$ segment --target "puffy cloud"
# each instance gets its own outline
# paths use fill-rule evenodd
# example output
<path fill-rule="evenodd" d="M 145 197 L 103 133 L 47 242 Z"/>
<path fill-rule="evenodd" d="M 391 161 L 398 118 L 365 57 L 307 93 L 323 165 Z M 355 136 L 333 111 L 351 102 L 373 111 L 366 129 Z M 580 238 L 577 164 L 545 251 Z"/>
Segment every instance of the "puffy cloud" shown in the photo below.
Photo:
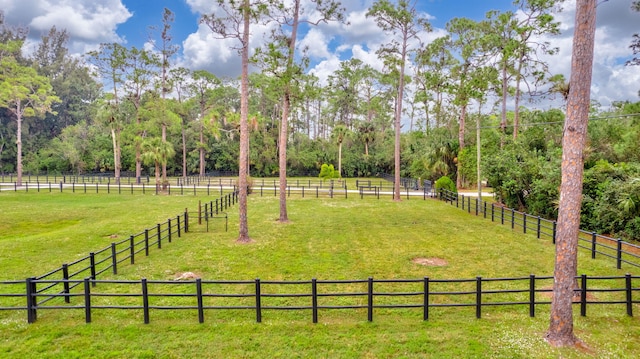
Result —
<path fill-rule="evenodd" d="M 329 40 L 325 34 L 316 28 L 311 28 L 307 33 L 299 42 L 300 48 L 307 48 L 307 54 L 312 58 L 328 58 L 331 54 L 328 46 Z"/>
<path fill-rule="evenodd" d="M 42 34 L 46 34 L 54 25 L 58 30 L 66 29 L 70 37 L 70 52 L 83 53 L 90 49 L 95 48 L 100 42 L 119 42 L 123 40 L 116 32 L 117 26 L 127 21 L 132 15 L 122 3 L 121 0 L 105 0 L 101 1 L 87 0 L 26 0 L 22 1 L 0 0 L 0 8 L 4 9 L 7 22 L 20 26 L 28 26 L 30 30 L 30 43 L 34 43 Z"/>
<path fill-rule="evenodd" d="M 638 68 L 625 66 L 624 62 L 631 57 L 630 43 L 632 34 L 637 32 L 637 25 L 640 20 L 640 13 L 630 11 L 630 2 L 618 1 L 599 2 L 597 10 L 596 34 L 594 48 L 594 62 L 592 80 L 592 98 L 605 106 L 610 105 L 612 101 L 627 100 L 636 101 L 640 80 L 640 72 Z M 550 72 L 554 74 L 563 74 L 568 82 L 571 72 L 571 63 L 576 5 L 574 0 L 570 0 L 565 3 L 563 11 L 555 15 L 556 19 L 562 23 L 560 36 L 544 38 L 554 46 L 559 48 L 559 54 L 549 57 L 543 57 L 549 65 Z"/>

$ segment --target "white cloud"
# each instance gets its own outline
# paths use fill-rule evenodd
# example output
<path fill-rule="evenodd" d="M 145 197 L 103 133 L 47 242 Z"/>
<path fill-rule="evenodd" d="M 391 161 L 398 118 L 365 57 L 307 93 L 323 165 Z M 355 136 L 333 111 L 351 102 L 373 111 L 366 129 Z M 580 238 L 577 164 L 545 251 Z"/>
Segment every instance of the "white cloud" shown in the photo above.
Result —
<path fill-rule="evenodd" d="M 100 42 L 119 42 L 123 40 L 116 32 L 117 26 L 127 21 L 132 15 L 125 7 L 120 0 L 105 0 L 101 1 L 87 0 L 26 0 L 22 1 L 0 0 L 0 8 L 4 9 L 7 22 L 20 26 L 28 26 L 30 30 L 30 36 L 27 44 L 27 48 L 33 47 L 33 43 L 54 26 L 59 30 L 65 29 L 70 37 L 69 47 L 71 53 L 83 53 L 90 49 L 95 48 Z"/>
<path fill-rule="evenodd" d="M 597 24 L 594 51 L 594 62 L 592 80 L 592 98 L 606 107 L 613 101 L 627 100 L 638 101 L 637 94 L 640 87 L 640 68 L 624 66 L 624 62 L 631 57 L 630 43 L 632 34 L 638 32 L 638 23 L 640 23 L 640 13 L 630 11 L 630 2 L 620 1 L 599 2 L 597 10 Z M 563 74 L 568 81 L 570 79 L 573 36 L 575 16 L 575 0 L 568 0 L 564 6 L 564 11 L 556 15 L 556 19 L 562 22 L 562 35 L 546 38 L 552 45 L 559 48 L 559 53 L 551 57 L 545 57 L 552 74 Z"/>
<path fill-rule="evenodd" d="M 330 52 L 328 46 L 329 40 L 325 34 L 316 28 L 311 28 L 307 33 L 299 42 L 300 48 L 307 48 L 307 54 L 312 58 L 326 58 L 330 56 Z"/>
<path fill-rule="evenodd" d="M 340 65 L 341 63 L 340 59 L 336 56 L 332 56 L 327 59 L 320 62 L 313 68 L 308 72 L 318 77 L 319 81 L 323 86 L 327 84 L 329 76 L 333 75 L 336 71 L 340 69 Z"/>

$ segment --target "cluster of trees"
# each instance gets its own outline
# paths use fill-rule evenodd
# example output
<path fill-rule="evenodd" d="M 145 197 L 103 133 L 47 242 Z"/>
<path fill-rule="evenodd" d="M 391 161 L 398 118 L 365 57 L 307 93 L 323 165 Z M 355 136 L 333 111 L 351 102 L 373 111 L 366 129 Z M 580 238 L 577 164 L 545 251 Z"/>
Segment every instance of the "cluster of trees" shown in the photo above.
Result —
<path fill-rule="evenodd" d="M 304 73 L 306 60 L 288 55 L 296 49 L 287 32 L 274 33 L 273 42 L 257 53 L 255 60 L 264 66 L 249 75 L 248 121 L 250 173 L 255 176 L 273 176 L 286 167 L 291 175 L 316 174 L 323 163 L 334 163 L 342 176 L 360 176 L 397 171 L 409 176 L 408 160 L 392 154 L 401 152 L 400 127 L 404 126 L 403 132 L 443 133 L 458 130 L 458 138 L 450 143 L 452 151 L 464 151 L 469 109 L 498 94 L 502 104 L 513 98 L 517 101 L 524 95 L 513 91 L 519 82 L 535 80 L 538 85 L 549 79 L 545 64 L 537 60 L 535 48 L 546 44 L 533 44 L 530 39 L 534 33 L 555 33 L 558 25 L 550 15 L 556 2 L 516 0 L 514 4 L 528 15 L 526 19 L 517 18 L 514 12 L 489 13 L 486 20 L 477 22 L 456 17 L 446 26 L 451 34 L 423 47 L 419 35 L 429 30 L 428 22 L 419 16 L 410 3 L 401 1 L 397 7 L 386 1 L 380 1 L 368 14 L 388 31 L 397 33 L 397 39 L 386 45 L 379 54 L 388 66 L 379 71 L 357 59 L 346 60 L 324 85 L 314 75 Z M 105 44 L 85 57 L 86 63 L 69 55 L 65 46 L 69 36 L 65 30 L 54 29 L 42 39 L 36 52 L 25 58 L 20 51 L 27 29 L 13 29 L 3 25 L 1 30 L 6 56 L 23 68 L 33 70 L 51 86 L 49 107 L 24 118 L 26 127 L 16 132 L 15 116 L 3 105 L 0 162 L 0 171 L 10 172 L 18 170 L 17 152 L 24 153 L 25 169 L 31 172 L 44 171 L 104 172 L 135 171 L 138 177 L 145 165 L 153 168 L 157 162 L 166 171 L 183 175 L 202 174 L 212 170 L 237 171 L 240 101 L 240 79 L 219 78 L 208 72 L 174 67 L 177 46 L 171 43 L 172 12 L 165 10 L 161 26 L 152 33 L 155 49 L 140 49 L 115 43 Z M 340 10 L 334 2 L 316 1 L 322 16 L 312 21 L 342 21 Z M 269 17 L 280 19 L 281 28 L 290 29 L 297 18 L 283 9 L 273 9 Z M 22 151 L 11 147 L 20 131 L 25 134 Z M 502 127 L 507 124 L 506 107 L 501 111 Z M 288 149 L 286 166 L 277 157 Z M 404 74 L 404 64 L 412 69 L 412 77 Z M 521 120 L 517 111 L 513 120 L 515 127 Z M 508 51 L 502 45 L 507 41 L 512 44 Z M 463 186 L 463 177 L 457 176 L 458 185 Z M 413 84 L 403 93 L 405 82 Z M 459 157 L 456 152 L 445 163 Z M 5 73 L 3 79 L 15 75 Z"/>
<path fill-rule="evenodd" d="M 516 11 L 490 12 L 482 22 L 456 17 L 446 24 L 447 35 L 423 45 L 430 23 L 415 10 L 415 2 L 377 0 L 366 14 L 393 37 L 377 52 L 386 67 L 377 70 L 357 59 L 346 60 L 324 85 L 316 76 L 305 72 L 308 61 L 296 44 L 298 25 L 312 26 L 329 21 L 344 21 L 339 2 L 330 0 L 292 1 L 293 7 L 277 1 L 256 0 L 218 1 L 220 11 L 200 19 L 220 38 L 236 39 L 242 64 L 241 79 L 219 78 L 206 71 L 181 68 L 174 65 L 178 46 L 172 43 L 173 12 L 165 8 L 161 26 L 151 30 L 150 41 L 154 49 L 129 47 L 107 42 L 81 60 L 68 54 L 68 33 L 53 27 L 28 57 L 21 52 L 28 29 L 7 27 L 0 12 L 0 171 L 22 173 L 23 167 L 30 172 L 114 172 L 117 180 L 124 169 L 140 178 L 145 167 L 154 169 L 157 185 L 165 184 L 167 173 L 204 175 L 213 169 L 239 172 L 240 241 L 250 241 L 246 215 L 247 176 L 281 176 L 281 187 L 286 185 L 286 174 L 337 176 L 365 176 L 395 172 L 397 200 L 401 176 L 435 180 L 443 176 L 455 178 L 458 189 L 486 178 L 507 205 L 552 218 L 559 214 L 552 204 L 557 202 L 562 216 L 563 201 L 559 199 L 560 187 L 565 186 L 560 169 L 562 151 L 577 147 L 586 167 L 582 220 L 589 229 L 640 238 L 640 156 L 636 146 L 640 139 L 639 104 L 622 103 L 603 113 L 594 105 L 590 116 L 602 119 L 589 122 L 586 150 L 582 152 L 582 139 L 563 136 L 564 115 L 562 110 L 532 111 L 522 106 L 522 98 L 534 99 L 539 95 L 559 96 L 567 101 L 571 133 L 585 122 L 590 72 L 579 72 L 590 67 L 593 30 L 576 30 L 578 44 L 585 44 L 585 62 L 573 64 L 572 89 L 562 76 L 551 74 L 539 55 L 557 52 L 549 43 L 535 41 L 542 35 L 558 34 L 560 24 L 551 16 L 562 0 L 514 0 Z M 249 59 L 251 25 L 275 21 L 270 40 Z M 579 14 L 593 26 L 595 1 L 578 1 Z M 281 190 L 280 221 L 287 222 L 285 190 Z M 638 54 L 638 38 L 635 34 L 631 49 Z M 258 71 L 248 73 L 249 61 L 256 63 Z M 510 101 L 515 103 L 515 111 L 506 111 Z M 301 18 L 301 14 L 314 14 L 315 19 Z"/>
<path fill-rule="evenodd" d="M 263 65 L 247 76 L 247 111 L 248 173 L 253 176 L 318 175 L 323 164 L 333 164 L 339 176 L 370 176 L 397 171 L 398 176 L 434 180 L 447 175 L 461 188 L 477 183 L 477 144 L 480 137 L 482 178 L 495 188 L 499 199 L 509 206 L 547 217 L 556 217 L 558 192 L 563 110 L 536 111 L 520 106 L 521 98 L 539 94 L 566 99 L 568 87 L 564 78 L 548 73 L 546 64 L 538 58 L 540 47 L 548 54 L 556 51 L 549 43 L 534 43 L 535 35 L 558 33 L 559 24 L 550 15 L 559 2 L 515 0 L 520 16 L 511 11 L 489 12 L 483 22 L 454 17 L 447 25 L 448 35 L 423 46 L 419 37 L 431 29 L 427 20 L 418 15 L 411 3 L 379 1 L 367 12 L 383 28 L 397 36 L 378 53 L 388 66 L 379 71 L 357 59 L 345 60 L 324 85 L 312 74 L 305 73 L 306 59 L 294 56 L 298 51 L 285 30 L 300 24 L 300 8 L 272 8 L 269 17 L 280 22 L 269 46 L 257 50 L 253 60 Z M 219 77 L 203 70 L 192 70 L 173 66 L 178 47 L 171 42 L 172 11 L 165 9 L 160 27 L 151 30 L 150 39 L 156 48 L 139 49 L 114 43 L 104 44 L 81 60 L 69 55 L 67 48 L 68 33 L 63 29 L 52 28 L 28 57 L 21 55 L 28 29 L 8 27 L 0 20 L 3 91 L 0 112 L 0 172 L 15 172 L 22 163 L 28 172 L 114 172 L 127 171 L 139 177 L 146 170 L 164 178 L 167 172 L 183 176 L 217 171 L 240 171 L 241 80 Z M 636 177 L 638 130 L 633 117 L 614 118 L 591 123 L 586 171 L 603 161 L 619 168 L 626 162 L 624 174 L 602 182 L 612 186 Z M 596 191 L 586 191 L 583 222 L 587 229 L 637 238 L 636 223 L 628 229 L 610 226 L 616 221 L 596 220 L 600 199 L 611 197 L 601 183 Z M 304 21 L 308 27 L 325 21 L 344 21 L 338 3 L 327 1 L 316 1 L 318 18 Z M 594 103 L 591 116 L 602 117 L 638 113 L 636 104 L 618 104 L 605 113 Z M 619 199 L 621 219 L 633 218 L 640 205 L 632 195 Z M 202 21 L 221 34 L 221 18 L 204 17 Z M 20 84 L 23 92 L 13 94 L 11 84 Z M 512 111 L 506 111 L 509 100 L 519 105 Z M 412 69 L 411 76 L 404 74 L 403 63 Z M 527 95 L 520 92 L 521 88 L 532 89 Z M 266 14 L 253 13 L 255 19 Z"/>

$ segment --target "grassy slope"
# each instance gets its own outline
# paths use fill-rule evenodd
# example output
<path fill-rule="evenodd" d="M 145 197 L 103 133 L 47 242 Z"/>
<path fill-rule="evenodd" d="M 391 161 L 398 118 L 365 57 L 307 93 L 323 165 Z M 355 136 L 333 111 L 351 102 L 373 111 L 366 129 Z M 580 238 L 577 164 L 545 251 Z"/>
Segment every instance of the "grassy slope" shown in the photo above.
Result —
<path fill-rule="evenodd" d="M 209 234 L 192 225 L 194 232 L 138 261 L 135 266 L 121 266 L 119 278 L 172 279 L 178 272 L 193 271 L 208 279 L 221 279 L 306 280 L 311 279 L 418 278 L 428 276 L 434 279 L 542 275 L 552 274 L 554 249 L 550 243 L 512 232 L 510 228 L 492 224 L 445 204 L 433 201 L 411 200 L 399 203 L 376 199 L 289 200 L 290 224 L 277 224 L 277 199 L 252 197 L 250 203 L 250 230 L 255 243 L 248 245 L 235 244 L 237 210 L 230 211 L 230 231 L 224 234 L 221 222 L 214 223 Z M 373 323 L 366 323 L 366 313 L 358 310 L 340 311 L 321 311 L 319 324 L 312 325 L 309 312 L 281 312 L 265 311 L 262 324 L 255 324 L 252 312 L 207 312 L 205 324 L 198 324 L 194 312 L 152 312 L 150 325 L 144 325 L 139 312 L 95 312 L 93 324 L 84 324 L 82 311 L 42 312 L 36 324 L 26 325 L 24 313 L 0 312 L 0 357 L 34 356 L 45 357 L 212 357 L 350 357 L 354 358 L 415 357 L 492 357 L 496 358 L 583 357 L 585 353 L 550 348 L 541 340 L 548 323 L 548 307 L 539 307 L 536 318 L 529 318 L 525 308 L 494 307 L 484 310 L 482 320 L 474 319 L 474 309 L 433 309 L 429 322 L 423 322 L 419 310 L 376 310 Z M 186 207 L 194 210 L 198 199 L 193 197 L 118 196 L 2 194 L 2 218 L 16 219 L 0 223 L 0 257 L 4 278 L 20 278 L 36 269 L 38 273 L 54 268 L 62 261 L 108 245 L 111 233 L 126 236 L 181 212 Z M 577 333 L 593 348 L 593 357 L 640 357 L 640 325 L 637 318 L 626 318 L 623 307 L 607 307 L 590 312 L 587 318 L 576 318 Z M 591 275 L 621 275 L 610 261 L 591 260 L 581 255 L 579 272 Z M 424 267 L 410 262 L 413 257 L 440 257 L 449 263 L 444 267 Z M 24 253 L 36 254 L 40 264 L 19 260 Z"/>

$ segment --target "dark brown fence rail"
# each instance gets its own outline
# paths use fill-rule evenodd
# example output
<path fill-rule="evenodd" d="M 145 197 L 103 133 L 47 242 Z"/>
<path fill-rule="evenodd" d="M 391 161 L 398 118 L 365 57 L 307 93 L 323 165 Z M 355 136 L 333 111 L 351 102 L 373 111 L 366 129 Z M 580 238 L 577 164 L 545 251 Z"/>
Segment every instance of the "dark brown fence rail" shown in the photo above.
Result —
<path fill-rule="evenodd" d="M 486 218 L 490 218 L 492 222 L 508 225 L 515 230 L 520 230 L 524 233 L 535 233 L 538 238 L 547 237 L 555 243 L 557 222 L 549 220 L 512 209 L 483 201 L 479 201 L 477 197 L 469 197 L 445 190 L 439 190 L 436 197 L 472 214 Z M 613 238 L 586 231 L 580 229 L 578 247 L 591 252 L 591 258 L 595 259 L 599 255 L 615 260 L 617 269 L 621 269 L 623 263 L 634 267 L 640 267 L 640 245 L 624 241 L 618 238 Z"/>
<path fill-rule="evenodd" d="M 230 190 L 235 190 L 235 185 L 223 183 L 227 181 L 220 180 L 221 183 L 200 185 L 168 185 L 164 190 L 155 185 L 145 184 L 123 183 L 75 182 L 67 183 L 61 182 L 57 183 L 53 182 L 23 182 L 22 186 L 19 186 L 15 183 L 0 183 L 0 193 L 9 191 L 16 192 L 20 191 L 29 192 L 47 192 L 74 193 L 115 194 L 157 194 L 162 190 L 165 194 L 188 195 L 222 195 Z"/>
<path fill-rule="evenodd" d="M 339 310 L 365 310 L 367 321 L 373 321 L 375 311 L 383 309 L 415 309 L 417 317 L 427 321 L 434 311 L 448 307 L 473 309 L 476 318 L 481 318 L 483 312 L 497 306 L 509 306 L 523 309 L 531 317 L 535 317 L 538 306 L 550 305 L 550 294 L 553 277 L 538 277 L 531 275 L 527 277 L 506 278 L 434 279 L 427 277 L 419 279 L 389 279 L 331 280 L 272 281 L 258 279 L 243 281 L 215 281 L 198 279 L 186 281 L 161 281 L 144 279 L 135 281 L 119 280 L 96 280 L 89 277 L 82 279 L 42 279 L 30 278 L 26 280 L 26 292 L 3 295 L 21 298 L 27 306 L 5 307 L 1 309 L 26 311 L 29 324 L 35 322 L 39 313 L 60 310 L 84 310 L 86 323 L 91 322 L 93 312 L 114 309 L 138 310 L 142 312 L 145 323 L 149 323 L 153 311 L 169 311 L 184 310 L 197 312 L 199 323 L 204 322 L 206 312 L 238 310 L 254 311 L 256 322 L 262 322 L 265 312 L 278 311 L 308 311 L 313 324 L 319 322 L 320 311 Z M 581 284 L 576 291 L 581 316 L 586 316 L 589 308 L 597 308 L 603 305 L 615 305 L 625 307 L 627 316 L 633 316 L 634 305 L 640 303 L 638 295 L 640 277 L 628 274 L 624 276 L 600 277 L 583 275 L 576 278 Z M 43 294 L 43 288 L 65 286 L 76 290 L 53 294 Z M 1 283 L 5 285 L 17 285 L 16 281 Z"/>

